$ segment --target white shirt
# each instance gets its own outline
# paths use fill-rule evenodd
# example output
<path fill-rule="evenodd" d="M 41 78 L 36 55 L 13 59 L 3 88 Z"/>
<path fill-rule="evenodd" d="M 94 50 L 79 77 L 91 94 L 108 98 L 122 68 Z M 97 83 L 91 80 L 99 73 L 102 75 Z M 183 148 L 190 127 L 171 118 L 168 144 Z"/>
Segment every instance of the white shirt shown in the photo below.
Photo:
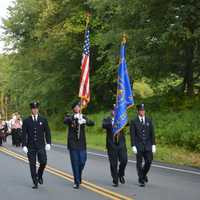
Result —
<path fill-rule="evenodd" d="M 15 119 L 12 118 L 10 121 L 10 123 L 12 126 L 15 122 Z"/>
<path fill-rule="evenodd" d="M 83 115 L 80 113 L 75 113 L 74 116 L 74 118 L 82 120 L 80 119 L 83 119 Z"/>
<path fill-rule="evenodd" d="M 112 127 L 114 124 L 114 118 L 112 118 Z"/>
<path fill-rule="evenodd" d="M 37 122 L 38 116 L 39 115 L 35 115 L 35 118 Z M 34 122 L 34 115 L 32 115 L 32 118 Z"/>
<path fill-rule="evenodd" d="M 141 117 L 142 116 L 138 116 L 141 123 L 142 123 L 142 119 L 143 120 L 143 124 L 145 124 L 145 116 Z"/>

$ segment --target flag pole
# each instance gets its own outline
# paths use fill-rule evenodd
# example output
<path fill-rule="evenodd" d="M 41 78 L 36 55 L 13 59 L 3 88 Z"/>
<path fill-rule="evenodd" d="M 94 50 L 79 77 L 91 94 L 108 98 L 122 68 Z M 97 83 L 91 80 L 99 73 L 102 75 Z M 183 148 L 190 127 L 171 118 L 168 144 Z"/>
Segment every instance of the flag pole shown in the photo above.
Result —
<path fill-rule="evenodd" d="M 86 28 L 87 30 L 90 20 L 91 14 L 88 12 L 86 12 Z"/>
<path fill-rule="evenodd" d="M 125 33 L 123 33 L 122 38 L 121 44 L 122 42 L 122 44 L 126 44 L 127 40 L 127 34 Z"/>
<path fill-rule="evenodd" d="M 90 19 L 91 14 L 88 12 L 86 12 L 85 16 L 86 14 L 86 24 L 85 29 L 86 31 L 89 25 Z M 83 100 L 81 97 L 80 104 L 80 116 L 82 114 L 83 104 L 83 102 L 82 104 Z M 78 124 L 78 141 L 80 138 L 80 124 Z"/>
<path fill-rule="evenodd" d="M 85 20 L 86 24 L 85 29 L 86 31 L 89 25 L 91 14 L 88 12 L 86 12 L 85 17 L 86 18 Z M 82 113 L 82 109 L 83 109 L 82 105 L 82 101 L 83 101 L 81 97 L 81 104 L 80 105 L 81 109 L 80 114 Z"/>
<path fill-rule="evenodd" d="M 121 44 L 124 45 L 127 43 L 127 34 L 124 32 L 122 35 L 122 37 Z M 119 138 L 120 132 L 117 134 L 116 135 L 117 142 L 119 142 Z M 121 61 L 120 59 L 119 63 L 119 65 Z M 114 137 L 115 137 L 114 135 L 113 139 L 114 141 Z"/>

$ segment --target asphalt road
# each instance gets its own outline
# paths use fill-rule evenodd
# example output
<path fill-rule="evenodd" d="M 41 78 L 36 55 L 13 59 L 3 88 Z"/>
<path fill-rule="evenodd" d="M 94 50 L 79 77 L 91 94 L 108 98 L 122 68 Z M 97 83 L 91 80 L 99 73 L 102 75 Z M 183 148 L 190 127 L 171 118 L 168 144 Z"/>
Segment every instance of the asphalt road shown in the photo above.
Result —
<path fill-rule="evenodd" d="M 0 148 L 0 199 L 4 200 L 17 199 L 60 200 L 65 199 L 74 200 L 83 199 L 81 200 L 112 199 L 118 199 L 153 200 L 200 200 L 200 169 L 186 168 L 188 167 L 183 168 L 161 164 L 157 164 L 152 167 L 149 176 L 149 182 L 144 189 L 138 186 L 135 164 L 134 160 L 129 161 L 126 171 L 126 185 L 121 185 L 117 188 L 113 188 L 109 168 L 109 164 L 106 155 L 100 152 L 93 152 L 89 151 L 88 157 L 83 176 L 84 181 L 80 189 L 76 190 L 72 188 L 73 180 L 71 176 L 71 166 L 67 149 L 62 145 L 55 145 L 48 154 L 48 166 L 44 176 L 44 185 L 40 186 L 38 190 L 34 190 L 31 188 L 32 184 L 29 171 L 29 167 L 25 155 L 20 148 L 11 147 L 9 140 L 8 143 L 4 144 L 4 148 Z"/>

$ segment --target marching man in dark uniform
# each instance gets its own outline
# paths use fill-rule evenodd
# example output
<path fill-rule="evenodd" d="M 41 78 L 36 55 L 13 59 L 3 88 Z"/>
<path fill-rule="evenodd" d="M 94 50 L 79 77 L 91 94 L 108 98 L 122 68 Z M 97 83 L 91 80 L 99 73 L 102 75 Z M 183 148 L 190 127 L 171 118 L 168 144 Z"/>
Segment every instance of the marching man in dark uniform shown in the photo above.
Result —
<path fill-rule="evenodd" d="M 131 121 L 130 128 L 131 143 L 133 152 L 136 154 L 136 158 L 137 162 L 136 164 L 138 176 L 139 177 L 138 181 L 140 186 L 144 187 L 148 180 L 147 174 L 151 166 L 152 161 L 153 159 L 153 155 L 156 151 L 155 139 L 154 130 L 152 122 L 149 118 L 145 116 L 145 109 L 144 104 L 137 105 L 138 115 L 135 119 Z M 142 164 L 143 158 L 144 160 L 144 167 Z"/>
<path fill-rule="evenodd" d="M 113 116 L 110 116 L 104 119 L 103 122 L 102 126 L 105 130 L 106 129 L 107 134 L 106 137 L 106 146 L 110 164 L 111 175 L 113 179 L 113 186 L 116 187 L 118 186 L 118 179 L 123 185 L 125 182 L 124 176 L 125 174 L 125 170 L 127 163 L 128 158 L 127 154 L 127 150 L 126 145 L 125 136 L 122 129 L 120 133 L 118 133 L 118 136 L 113 137 L 113 130 L 114 114 L 114 110 L 113 108 L 111 115 Z M 118 167 L 118 160 L 119 162 L 119 170 Z"/>
<path fill-rule="evenodd" d="M 93 126 L 94 122 L 88 119 L 82 114 L 80 113 L 81 109 L 80 103 L 79 102 L 75 102 L 72 106 L 73 111 L 73 115 L 67 115 L 64 120 L 64 124 L 68 125 L 68 148 L 70 155 L 71 162 L 74 179 L 74 184 L 73 188 L 78 189 L 80 184 L 81 184 L 82 178 L 82 172 L 84 168 L 86 161 L 87 157 L 86 148 L 86 143 L 85 126 Z"/>
<path fill-rule="evenodd" d="M 27 154 L 29 162 L 32 180 L 33 180 L 33 189 L 37 189 L 38 187 L 38 183 L 43 185 L 43 172 L 47 163 L 47 159 L 46 150 L 50 150 L 51 146 L 51 136 L 50 131 L 47 120 L 44 117 L 40 116 L 38 106 L 39 108 L 39 104 L 38 102 L 34 102 L 30 104 L 31 112 L 32 110 L 31 116 L 24 120 L 23 125 L 22 141 L 23 151 Z M 40 165 L 37 172 L 36 170 L 36 156 Z"/>

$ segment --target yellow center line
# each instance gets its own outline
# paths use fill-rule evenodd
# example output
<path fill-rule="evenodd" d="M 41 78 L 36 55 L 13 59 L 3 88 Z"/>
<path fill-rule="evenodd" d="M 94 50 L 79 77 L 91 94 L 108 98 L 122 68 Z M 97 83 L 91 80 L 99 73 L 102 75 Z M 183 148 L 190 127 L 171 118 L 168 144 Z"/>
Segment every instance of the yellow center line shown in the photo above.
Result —
<path fill-rule="evenodd" d="M 82 181 L 81 187 L 82 186 L 87 189 L 94 192 L 106 197 L 107 197 L 114 200 L 134 200 L 134 199 L 120 194 L 104 188 L 96 185 L 90 182 L 86 181 Z M 68 181 L 73 182 L 73 176 L 60 170 L 54 168 L 47 165 L 45 171 L 49 172 L 50 173 L 63 178 Z M 27 157 L 25 157 L 19 154 L 7 149 L 3 147 L 0 147 L 0 151 L 5 153 L 20 160 L 25 161 L 23 162 L 29 163 Z"/>

